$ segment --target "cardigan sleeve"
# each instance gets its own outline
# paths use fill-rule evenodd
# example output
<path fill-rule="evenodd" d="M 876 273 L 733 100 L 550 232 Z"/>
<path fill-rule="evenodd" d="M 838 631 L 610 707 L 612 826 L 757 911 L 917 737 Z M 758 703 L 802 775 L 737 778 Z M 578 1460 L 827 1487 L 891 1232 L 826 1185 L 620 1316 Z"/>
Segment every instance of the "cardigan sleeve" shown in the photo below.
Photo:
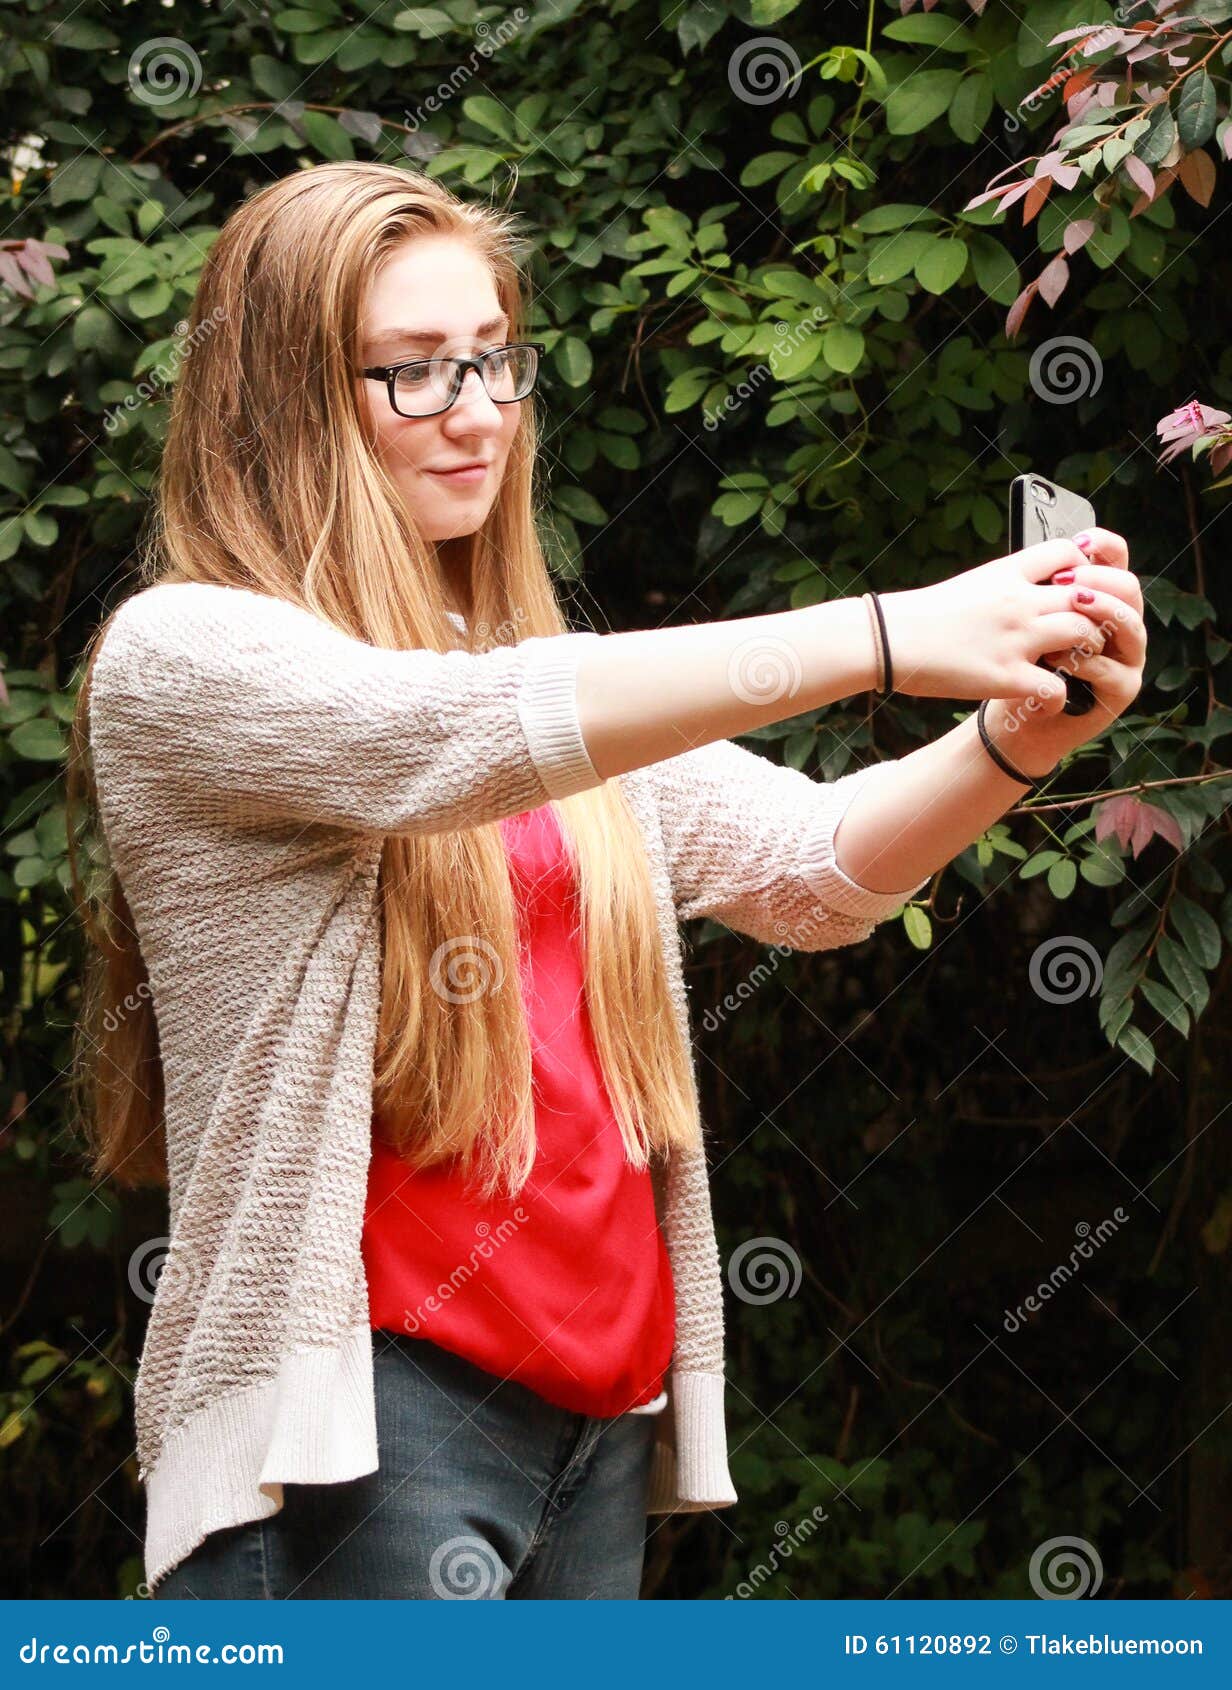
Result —
<path fill-rule="evenodd" d="M 877 924 L 900 909 L 932 876 L 900 891 L 874 892 L 850 878 L 835 860 L 834 834 L 855 793 L 894 764 L 891 760 L 856 769 L 830 782 L 820 782 L 727 740 L 719 740 L 650 766 L 678 920 L 707 916 L 763 942 L 805 951 L 837 948 L 867 939 Z"/>
<path fill-rule="evenodd" d="M 125 801 L 173 790 L 221 821 L 316 822 L 382 834 L 444 831 L 482 824 L 600 784 L 581 735 L 575 701 L 576 670 L 583 644 L 602 637 L 588 630 L 532 639 L 486 652 L 385 649 L 355 639 L 304 608 L 267 594 L 209 583 L 176 581 L 157 584 L 134 594 L 115 611 L 97 650 L 89 688 L 90 741 L 99 776 L 118 786 Z"/>

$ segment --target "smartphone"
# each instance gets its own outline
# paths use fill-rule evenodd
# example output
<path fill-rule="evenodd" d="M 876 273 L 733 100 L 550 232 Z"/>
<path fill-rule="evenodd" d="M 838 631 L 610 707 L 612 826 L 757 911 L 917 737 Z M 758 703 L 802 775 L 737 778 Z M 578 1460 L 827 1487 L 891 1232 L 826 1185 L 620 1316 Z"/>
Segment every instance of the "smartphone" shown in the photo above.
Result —
<path fill-rule="evenodd" d="M 1048 539 L 1072 537 L 1083 530 L 1096 526 L 1098 520 L 1093 507 L 1085 498 L 1036 473 L 1016 476 L 1010 484 L 1009 505 L 1009 551 L 1014 552 Z M 1097 701 L 1089 683 L 1080 677 L 1066 674 L 1067 693 L 1064 713 L 1072 715 L 1086 714 Z M 1040 666 L 1055 672 L 1053 665 L 1041 657 Z"/>

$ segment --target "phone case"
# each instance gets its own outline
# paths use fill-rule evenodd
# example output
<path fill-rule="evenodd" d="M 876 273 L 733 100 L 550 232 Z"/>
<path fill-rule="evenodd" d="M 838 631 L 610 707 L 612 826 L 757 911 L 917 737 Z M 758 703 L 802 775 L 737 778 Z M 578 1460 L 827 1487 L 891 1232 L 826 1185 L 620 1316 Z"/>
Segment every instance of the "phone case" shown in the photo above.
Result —
<path fill-rule="evenodd" d="M 1015 476 L 1010 487 L 1009 514 L 1009 551 L 1014 552 L 1048 539 L 1068 538 L 1098 523 L 1094 507 L 1085 498 L 1037 474 Z M 1094 692 L 1088 682 L 1078 676 L 1066 675 L 1067 698 L 1063 713 L 1074 715 L 1086 714 L 1096 703 Z M 1040 666 L 1053 671 L 1054 666 L 1041 658 Z"/>

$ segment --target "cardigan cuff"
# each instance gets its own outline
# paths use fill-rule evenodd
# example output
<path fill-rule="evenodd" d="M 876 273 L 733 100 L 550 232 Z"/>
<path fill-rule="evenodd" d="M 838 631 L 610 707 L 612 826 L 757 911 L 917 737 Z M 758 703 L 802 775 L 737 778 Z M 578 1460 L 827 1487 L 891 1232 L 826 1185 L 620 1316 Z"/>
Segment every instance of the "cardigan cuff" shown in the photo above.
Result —
<path fill-rule="evenodd" d="M 648 1486 L 647 1513 L 691 1512 L 729 1505 L 739 1500 L 728 1468 L 724 1402 L 725 1376 L 722 1372 L 670 1372 L 672 1439 L 655 1440 Z"/>
<path fill-rule="evenodd" d="M 836 860 L 834 838 L 841 820 L 857 794 L 868 782 L 882 777 L 882 771 L 892 764 L 874 763 L 848 773 L 818 789 L 821 800 L 816 818 L 799 843 L 799 866 L 805 880 L 824 906 L 834 912 L 877 922 L 893 914 L 913 897 L 931 878 L 931 872 L 910 888 L 885 892 L 869 889 L 848 876 Z"/>
<path fill-rule="evenodd" d="M 576 699 L 576 670 L 584 645 L 602 638 L 596 631 L 585 630 L 547 637 L 531 637 L 519 643 L 518 649 L 526 655 L 526 667 L 518 702 L 519 717 L 537 770 L 550 797 L 560 798 L 603 784 L 590 760 L 579 723 Z"/>

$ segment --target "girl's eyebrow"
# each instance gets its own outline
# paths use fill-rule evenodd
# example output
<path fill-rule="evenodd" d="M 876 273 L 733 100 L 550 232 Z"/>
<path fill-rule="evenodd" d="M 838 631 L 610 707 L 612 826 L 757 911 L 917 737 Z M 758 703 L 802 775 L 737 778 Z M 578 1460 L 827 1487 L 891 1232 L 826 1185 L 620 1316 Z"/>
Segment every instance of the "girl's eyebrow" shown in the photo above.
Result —
<path fill-rule="evenodd" d="M 403 327 L 385 330 L 374 336 L 370 344 L 371 348 L 421 344 L 426 343 L 436 345 L 449 338 L 443 331 L 431 329 L 414 329 Z M 505 331 L 510 320 L 504 313 L 479 325 L 472 338 L 483 339 Z"/>

